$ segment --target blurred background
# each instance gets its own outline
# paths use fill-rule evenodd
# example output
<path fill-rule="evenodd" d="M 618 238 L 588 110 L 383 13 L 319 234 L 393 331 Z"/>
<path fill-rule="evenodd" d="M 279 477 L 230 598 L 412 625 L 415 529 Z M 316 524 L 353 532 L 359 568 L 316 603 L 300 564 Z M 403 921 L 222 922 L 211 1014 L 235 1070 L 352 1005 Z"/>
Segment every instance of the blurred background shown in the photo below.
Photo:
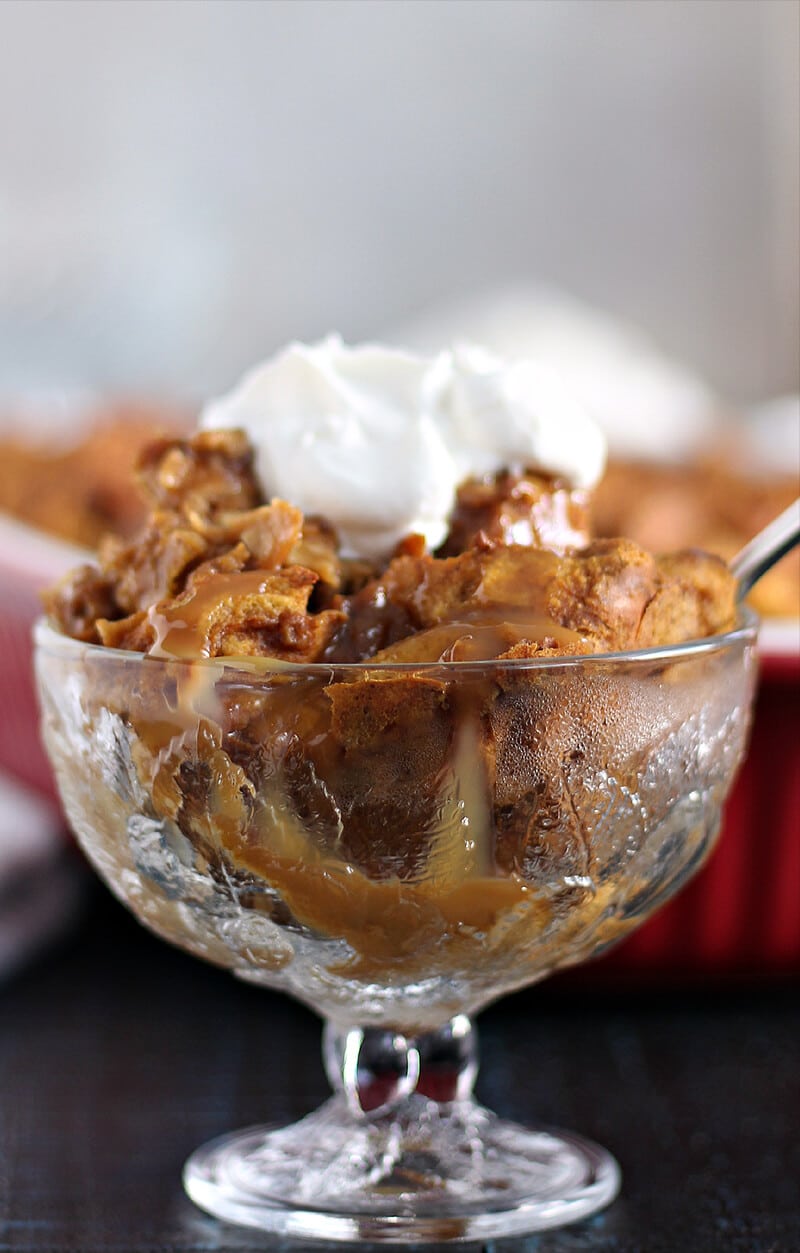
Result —
<path fill-rule="evenodd" d="M 796 494 L 800 456 L 800 157 L 800 5 L 794 0 L 297 0 L 5 0 L 0 5 L 0 898 L 0 971 L 17 961 L 21 937 L 56 917 L 50 900 L 9 917 L 32 859 L 65 845 L 50 772 L 41 749 L 31 675 L 30 633 L 40 593 L 109 527 L 132 530 L 141 509 L 129 486 L 133 453 L 157 422 L 186 421 L 193 405 L 232 386 L 242 371 L 292 338 L 311 339 L 335 329 L 351 340 L 387 337 L 432 349 L 457 331 L 515 353 L 546 346 L 612 436 L 612 453 L 685 459 L 620 494 L 610 473 L 604 486 L 614 514 L 605 533 L 630 535 L 654 550 L 698 543 L 728 557 Z M 800 783 L 791 719 L 800 686 L 800 561 L 785 563 L 761 611 L 780 620 L 762 693 L 751 754 L 728 814 L 729 836 L 704 875 L 637 940 L 641 962 L 688 967 L 800 967 L 796 804 Z M 764 887 L 760 951 L 742 929 L 766 827 L 771 830 L 775 889 Z M 617 332 L 617 319 L 641 330 L 675 366 L 668 366 Z M 731 464 L 709 467 L 708 429 Z M 571 294 L 577 305 L 535 301 L 550 287 Z M 65 451 L 47 439 L 54 421 L 67 436 Z M 153 409 L 119 404 L 124 397 L 150 397 Z M 624 495 L 634 512 L 621 519 L 614 510 Z M 585 305 L 611 319 L 581 321 Z M 742 466 L 768 476 L 744 482 Z M 96 415 L 103 425 L 80 446 Z M 637 423 L 637 444 L 621 439 Z"/>
<path fill-rule="evenodd" d="M 30 640 L 42 589 L 85 557 L 105 531 L 135 532 L 143 506 L 131 485 L 131 463 L 153 428 L 187 425 L 195 408 L 294 337 L 385 338 L 432 350 L 457 333 L 508 353 L 547 355 L 610 435 L 611 466 L 594 502 L 597 534 L 628 534 L 653 551 L 699 545 L 728 558 L 798 493 L 800 458 L 800 0 L 0 0 L 0 1022 L 0 1247 L 55 1250 L 240 1248 L 177 1203 L 179 1161 L 199 1142 L 255 1117 L 293 1119 L 323 1095 L 315 1026 L 304 1011 L 181 955 L 137 929 L 84 865 L 61 808 L 40 739 Z M 761 674 L 749 751 L 727 806 L 719 847 L 690 885 L 611 954 L 554 984 L 554 1010 L 516 998 L 504 1019 L 487 1014 L 487 1097 L 501 1112 L 576 1125 L 621 1154 L 626 1200 L 615 1216 L 565 1238 L 571 1249 L 798 1248 L 797 1023 L 788 1013 L 800 968 L 800 552 L 761 583 Z"/>
<path fill-rule="evenodd" d="M 0 13 L 0 387 L 72 383 L 198 398 L 231 385 L 242 369 L 293 337 L 312 338 L 334 328 L 353 339 L 377 336 L 428 307 L 513 281 L 543 279 L 638 325 L 738 404 L 798 388 L 798 219 L 800 208 L 798 5 L 792 0 L 546 0 L 306 1 L 172 0 L 5 0 Z"/>

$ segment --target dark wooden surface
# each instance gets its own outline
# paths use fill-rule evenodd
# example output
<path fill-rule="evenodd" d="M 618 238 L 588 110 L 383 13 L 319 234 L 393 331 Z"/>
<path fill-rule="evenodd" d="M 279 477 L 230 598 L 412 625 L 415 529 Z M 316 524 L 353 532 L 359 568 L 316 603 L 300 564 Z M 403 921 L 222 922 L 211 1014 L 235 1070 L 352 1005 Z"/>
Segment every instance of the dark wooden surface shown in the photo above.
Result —
<path fill-rule="evenodd" d="M 180 1166 L 193 1147 L 219 1133 L 256 1121 L 294 1120 L 317 1105 L 328 1092 L 319 1059 L 319 1023 L 290 999 L 248 987 L 146 935 L 98 888 L 92 893 L 85 921 L 70 941 L 0 989 L 0 1249 L 58 1253 L 237 1251 L 264 1249 L 268 1241 L 202 1215 L 181 1193 Z M 800 1012 L 792 987 L 774 985 L 745 991 L 631 994 L 556 984 L 510 998 L 481 1017 L 483 1064 L 478 1091 L 482 1099 L 503 1115 L 564 1125 L 596 1138 L 616 1154 L 623 1167 L 623 1196 L 604 1216 L 570 1229 L 496 1247 L 540 1253 L 680 1253 L 684 1250 L 765 1253 L 800 1250 Z"/>

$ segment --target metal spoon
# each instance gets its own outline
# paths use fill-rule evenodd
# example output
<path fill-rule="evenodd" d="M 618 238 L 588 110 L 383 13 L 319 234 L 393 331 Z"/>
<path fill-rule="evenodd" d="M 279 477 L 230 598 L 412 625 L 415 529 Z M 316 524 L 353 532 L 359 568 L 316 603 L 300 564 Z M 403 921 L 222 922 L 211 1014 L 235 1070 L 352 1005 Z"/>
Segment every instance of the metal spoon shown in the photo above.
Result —
<path fill-rule="evenodd" d="M 756 582 L 778 561 L 800 542 L 800 496 L 750 541 L 731 561 L 730 567 L 738 582 L 737 601 L 743 601 Z"/>

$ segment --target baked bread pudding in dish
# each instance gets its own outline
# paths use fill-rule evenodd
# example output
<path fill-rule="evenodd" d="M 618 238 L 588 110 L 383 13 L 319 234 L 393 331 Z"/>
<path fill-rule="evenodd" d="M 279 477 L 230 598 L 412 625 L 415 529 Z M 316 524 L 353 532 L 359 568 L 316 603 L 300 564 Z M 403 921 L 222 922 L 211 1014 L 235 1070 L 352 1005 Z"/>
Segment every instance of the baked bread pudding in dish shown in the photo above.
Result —
<path fill-rule="evenodd" d="M 377 985 L 375 1020 L 383 1021 L 402 984 L 426 980 L 425 1025 L 451 1012 L 450 977 L 496 963 L 490 936 L 509 952 L 535 944 L 535 963 L 526 953 L 524 979 L 555 963 L 542 934 L 602 924 L 604 940 L 622 933 L 629 921 L 608 910 L 610 868 L 630 875 L 650 837 L 649 824 L 671 813 L 673 778 L 643 805 L 638 779 L 653 734 L 690 738 L 712 697 L 693 667 L 646 663 L 623 683 L 555 662 L 682 644 L 734 629 L 734 579 L 721 559 L 692 550 L 655 557 L 626 539 L 590 540 L 587 489 L 535 466 L 504 468 L 457 484 L 446 528 L 434 552 L 421 532 L 402 535 L 388 554 L 345 555 L 332 520 L 267 495 L 256 471 L 257 452 L 242 429 L 213 429 L 149 445 L 139 462 L 139 483 L 150 514 L 135 540 L 106 539 L 97 565 L 80 568 L 45 598 L 50 620 L 66 637 L 166 663 L 142 668 L 132 688 L 128 658 L 86 653 L 87 695 L 105 728 L 112 710 L 151 821 L 166 824 L 164 831 L 255 913 L 274 914 L 276 891 L 291 924 L 346 944 L 324 976 L 330 984 L 357 977 Z M 588 781 L 624 790 L 629 846 L 620 861 L 620 823 L 602 823 L 583 811 Z M 231 682 L 232 669 L 191 664 L 227 658 L 252 662 L 247 697 Z M 490 974 L 479 996 L 522 973 L 513 959 L 505 976 Z M 394 1025 L 420 1027 L 418 1004 L 408 1021 L 394 1004 Z M 299 834 L 312 822 L 315 856 Z M 171 674 L 172 704 L 165 702 L 164 681 Z"/>
<path fill-rule="evenodd" d="M 590 540 L 583 492 L 571 491 L 563 481 L 531 471 L 467 480 L 457 488 L 451 523 L 440 549 L 431 554 L 420 534 L 406 535 L 384 563 L 342 555 L 332 522 L 277 499 L 267 502 L 253 472 L 253 452 L 243 432 L 214 431 L 149 446 L 138 467 L 142 490 L 151 510 L 144 530 L 130 543 L 111 537 L 102 544 L 99 565 L 82 567 L 46 596 L 47 610 L 61 631 L 77 639 L 156 656 L 187 658 L 250 656 L 297 662 L 430 662 L 608 652 L 676 643 L 728 630 L 734 623 L 734 579 L 721 559 L 692 549 L 655 557 L 627 539 Z"/>
<path fill-rule="evenodd" d="M 653 549 L 697 544 L 729 561 L 747 542 L 797 498 L 798 473 L 752 468 L 744 470 L 735 446 L 711 454 L 707 452 L 680 465 L 611 458 L 592 500 L 593 529 L 600 536 L 624 534 Z M 794 552 L 768 572 L 753 590 L 748 601 L 765 618 L 796 619 L 800 616 L 800 553 Z"/>
<path fill-rule="evenodd" d="M 133 483 L 133 471 L 140 449 L 166 430 L 176 430 L 186 423 L 182 415 L 163 406 L 122 402 L 82 407 L 64 420 L 74 419 L 78 427 L 70 435 L 52 428 L 52 418 L 39 424 L 35 402 L 31 402 L 17 413 L 12 408 L 0 426 L 0 510 L 35 529 L 92 550 L 107 532 L 130 536 L 138 530 L 145 516 L 145 506 Z"/>
<path fill-rule="evenodd" d="M 139 482 L 150 513 L 134 540 L 106 539 L 96 565 L 82 566 L 48 594 L 37 659 L 45 737 L 77 836 L 102 875 L 145 923 L 167 938 L 254 981 L 287 989 L 328 1018 L 326 1064 L 338 1096 L 294 1129 L 249 1132 L 198 1152 L 186 1168 L 189 1194 L 217 1214 L 274 1231 L 348 1239 L 462 1239 L 540 1229 L 592 1212 L 615 1195 L 619 1172 L 609 1155 L 579 1139 L 502 1124 L 469 1098 L 476 1067 L 467 1015 L 503 993 L 602 950 L 639 923 L 701 864 L 718 831 L 721 806 L 743 752 L 754 680 L 754 625 L 736 612 L 734 579 L 720 558 L 692 550 L 653 555 L 626 538 L 592 539 L 587 525 L 591 491 L 603 468 L 603 440 L 534 366 L 506 368 L 485 354 L 446 353 L 434 360 L 331 340 L 310 348 L 294 346 L 207 410 L 196 435 L 152 444 L 139 461 Z"/>

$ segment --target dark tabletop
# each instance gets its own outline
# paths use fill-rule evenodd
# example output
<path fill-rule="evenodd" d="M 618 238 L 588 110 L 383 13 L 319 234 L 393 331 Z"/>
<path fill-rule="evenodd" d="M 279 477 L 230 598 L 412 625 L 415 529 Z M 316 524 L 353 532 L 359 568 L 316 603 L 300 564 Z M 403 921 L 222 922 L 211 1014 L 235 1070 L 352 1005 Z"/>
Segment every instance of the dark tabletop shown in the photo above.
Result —
<path fill-rule="evenodd" d="M 167 946 L 141 930 L 99 887 L 91 891 L 84 921 L 73 937 L 0 989 L 0 1250 L 169 1253 L 265 1249 L 267 1240 L 204 1216 L 182 1195 L 179 1172 L 188 1153 L 206 1139 L 248 1123 L 294 1121 L 328 1095 L 320 1060 L 318 1020 L 290 999 L 248 986 Z M 557 981 L 507 999 L 480 1017 L 483 1064 L 477 1095 L 502 1115 L 578 1129 L 613 1150 L 623 1169 L 622 1197 L 603 1215 L 587 1223 L 524 1241 L 499 1242 L 496 1249 L 546 1253 L 596 1249 L 600 1253 L 800 1250 L 800 1007 L 787 984 L 743 989 L 639 992 Z"/>

